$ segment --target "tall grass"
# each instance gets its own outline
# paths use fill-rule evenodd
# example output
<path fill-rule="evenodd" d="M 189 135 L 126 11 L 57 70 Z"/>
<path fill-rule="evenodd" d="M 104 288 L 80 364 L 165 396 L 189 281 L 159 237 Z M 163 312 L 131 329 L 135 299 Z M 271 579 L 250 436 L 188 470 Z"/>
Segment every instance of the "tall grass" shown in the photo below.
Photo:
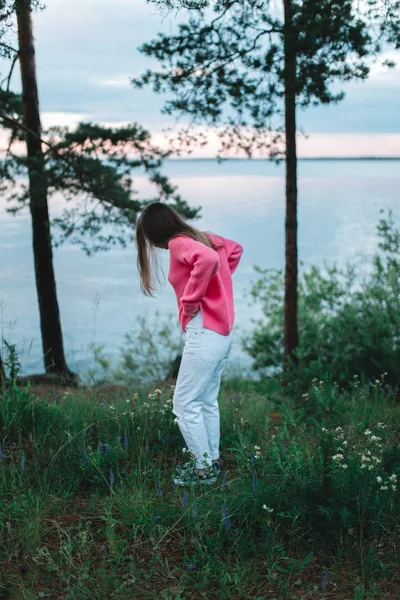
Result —
<path fill-rule="evenodd" d="M 317 380 L 299 400 L 287 396 L 277 380 L 256 382 L 226 381 L 221 398 L 221 440 L 222 472 L 215 486 L 184 489 L 171 484 L 175 464 L 183 459 L 181 435 L 171 412 L 172 388 L 105 397 L 99 390 L 53 391 L 45 400 L 35 397 L 28 387 L 4 389 L 0 402 L 0 598 L 30 599 L 40 597 L 73 599 L 100 598 L 255 598 L 313 598 L 372 599 L 393 598 L 398 583 L 399 529 L 400 428 L 399 407 L 387 393 L 383 378 L 372 386 L 361 386 L 356 378 L 347 392 Z"/>

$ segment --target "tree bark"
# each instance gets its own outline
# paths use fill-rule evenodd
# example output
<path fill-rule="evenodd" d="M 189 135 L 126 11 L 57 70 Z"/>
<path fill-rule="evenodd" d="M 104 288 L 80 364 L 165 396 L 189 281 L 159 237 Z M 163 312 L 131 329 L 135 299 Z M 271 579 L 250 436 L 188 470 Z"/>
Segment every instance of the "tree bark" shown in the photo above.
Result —
<path fill-rule="evenodd" d="M 30 209 L 32 221 L 33 248 L 37 294 L 38 298 L 44 360 L 46 372 L 56 372 L 69 375 L 64 353 L 63 342 L 53 263 L 53 256 L 47 193 L 47 182 L 44 158 L 40 139 L 41 135 L 41 127 L 37 81 L 31 7 L 30 0 L 16 0 L 16 6 L 18 29 L 20 67 L 21 71 L 24 124 L 29 131 L 26 133 L 30 199 Z"/>
<path fill-rule="evenodd" d="M 297 319 L 298 305 L 297 290 L 298 268 L 297 233 L 297 166 L 296 125 L 296 47 L 293 32 L 293 17 L 292 0 L 284 0 L 285 30 L 284 48 L 285 52 L 285 121 L 286 143 L 286 197 L 285 242 L 285 292 L 284 315 L 284 361 L 286 366 L 289 357 L 295 361 L 294 351 L 298 345 L 298 326 Z"/>

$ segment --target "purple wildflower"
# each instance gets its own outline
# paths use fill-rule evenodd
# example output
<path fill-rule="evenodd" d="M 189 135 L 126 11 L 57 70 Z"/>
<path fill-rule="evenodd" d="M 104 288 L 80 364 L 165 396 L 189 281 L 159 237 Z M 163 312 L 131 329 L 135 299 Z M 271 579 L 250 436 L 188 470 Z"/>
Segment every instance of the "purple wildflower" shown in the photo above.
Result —
<path fill-rule="evenodd" d="M 24 472 L 25 468 L 25 453 L 23 453 L 21 459 L 21 471 Z"/>
<path fill-rule="evenodd" d="M 153 524 L 157 524 L 157 521 L 159 518 L 156 513 L 154 509 L 153 508 L 152 520 Z"/>
<path fill-rule="evenodd" d="M 149 451 L 149 442 L 148 438 L 146 438 L 146 442 L 145 449 L 147 451 Z"/>
<path fill-rule="evenodd" d="M 253 489 L 256 494 L 258 491 L 258 475 L 256 471 L 255 471 L 253 475 Z"/>
<path fill-rule="evenodd" d="M 124 447 L 126 451 L 128 451 L 129 441 L 128 443 L 128 438 L 127 433 L 125 428 L 124 435 Z"/>
<path fill-rule="evenodd" d="M 107 443 L 103 444 L 103 445 L 105 449 L 106 453 L 110 453 L 110 445 Z"/>
<path fill-rule="evenodd" d="M 187 564 L 187 570 L 192 571 L 196 569 L 196 565 L 192 563 L 188 563 L 190 564 Z"/>
<path fill-rule="evenodd" d="M 194 521 L 196 521 L 197 513 L 197 505 L 196 501 L 195 501 L 192 508 L 192 517 Z"/>
<path fill-rule="evenodd" d="M 393 395 L 393 391 L 392 386 L 389 386 L 388 392 L 387 393 L 388 397 L 392 397 Z"/>
<path fill-rule="evenodd" d="M 186 507 L 188 503 L 189 495 L 189 494 L 185 489 L 185 491 L 182 498 L 182 502 L 184 507 Z"/>
<path fill-rule="evenodd" d="M 109 478 L 110 480 L 110 484 L 112 488 L 113 484 L 114 486 L 115 480 L 112 468 L 110 468 Z"/>
<path fill-rule="evenodd" d="M 328 572 L 326 571 L 324 571 L 323 578 L 321 584 L 321 589 L 325 592 L 328 586 Z"/>
<path fill-rule="evenodd" d="M 97 451 L 99 455 L 101 452 L 101 446 L 102 446 L 100 442 L 99 442 L 97 447 Z"/>
<path fill-rule="evenodd" d="M 164 444 L 162 445 L 166 445 L 168 441 L 169 437 L 168 433 L 163 439 L 162 443 Z"/>
<path fill-rule="evenodd" d="M 60 404 L 59 403 L 59 391 L 57 387 L 54 391 L 53 389 L 53 400 L 56 405 Z"/>
<path fill-rule="evenodd" d="M 158 478 L 156 478 L 156 491 L 158 496 L 162 496 L 163 494 Z"/>
<path fill-rule="evenodd" d="M 92 435 L 94 431 L 92 426 L 91 425 L 88 431 L 88 436 L 91 436 Z"/>
<path fill-rule="evenodd" d="M 225 532 L 226 534 L 229 533 L 231 527 L 231 523 L 229 517 L 228 509 L 227 508 L 226 503 L 224 503 L 222 509 L 223 520 L 224 524 Z"/>

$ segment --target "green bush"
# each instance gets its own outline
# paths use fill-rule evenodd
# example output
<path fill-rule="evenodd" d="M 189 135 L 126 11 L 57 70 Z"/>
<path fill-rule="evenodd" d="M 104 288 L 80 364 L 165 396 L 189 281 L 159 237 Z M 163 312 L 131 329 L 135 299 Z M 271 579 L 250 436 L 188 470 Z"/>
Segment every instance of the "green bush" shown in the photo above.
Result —
<path fill-rule="evenodd" d="M 387 217 L 380 220 L 378 227 L 379 245 L 367 274 L 360 275 L 354 266 L 348 265 L 344 269 L 336 266 L 320 268 L 314 266 L 299 275 L 299 301 L 298 310 L 299 344 L 297 352 L 300 366 L 292 371 L 293 378 L 308 386 L 314 378 L 335 381 L 345 385 L 355 374 L 365 380 L 375 380 L 383 373 L 387 374 L 387 381 L 393 385 L 399 381 L 400 371 L 400 232 L 395 226 L 392 214 Z M 264 318 L 256 322 L 255 330 L 244 342 L 244 346 L 254 360 L 254 367 L 260 371 L 273 367 L 281 368 L 283 360 L 283 311 L 284 297 L 283 272 L 279 270 L 264 270 L 257 268 L 260 277 L 253 287 L 252 296 L 255 302 L 261 302 Z"/>

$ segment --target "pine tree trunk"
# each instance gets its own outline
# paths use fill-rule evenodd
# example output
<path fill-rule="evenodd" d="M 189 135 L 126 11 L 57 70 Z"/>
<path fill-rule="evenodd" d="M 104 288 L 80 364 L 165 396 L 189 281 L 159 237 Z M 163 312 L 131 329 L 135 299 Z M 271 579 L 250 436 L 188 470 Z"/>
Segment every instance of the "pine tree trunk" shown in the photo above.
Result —
<path fill-rule="evenodd" d="M 297 291 L 298 265 L 297 242 L 297 159 L 296 136 L 296 48 L 292 33 L 292 0 L 284 0 L 285 28 L 285 38 L 284 42 L 285 52 L 285 121 L 286 143 L 286 209 L 285 232 L 286 237 L 285 244 L 286 251 L 285 274 L 284 336 L 284 356 L 286 365 L 289 357 L 295 360 L 294 351 L 298 344 L 298 335 L 297 312 L 298 308 Z"/>
<path fill-rule="evenodd" d="M 43 152 L 40 139 L 41 133 L 41 128 L 38 93 L 36 75 L 35 53 L 30 0 L 16 0 L 19 46 L 19 56 L 21 72 L 24 124 L 32 133 L 26 133 L 29 177 L 30 203 L 30 209 L 32 221 L 33 247 L 36 283 L 40 315 L 40 319 L 45 368 L 47 372 L 58 372 L 65 375 L 69 374 L 64 354 L 62 334 L 53 263 L 53 257 L 47 194 L 47 184 Z"/>

